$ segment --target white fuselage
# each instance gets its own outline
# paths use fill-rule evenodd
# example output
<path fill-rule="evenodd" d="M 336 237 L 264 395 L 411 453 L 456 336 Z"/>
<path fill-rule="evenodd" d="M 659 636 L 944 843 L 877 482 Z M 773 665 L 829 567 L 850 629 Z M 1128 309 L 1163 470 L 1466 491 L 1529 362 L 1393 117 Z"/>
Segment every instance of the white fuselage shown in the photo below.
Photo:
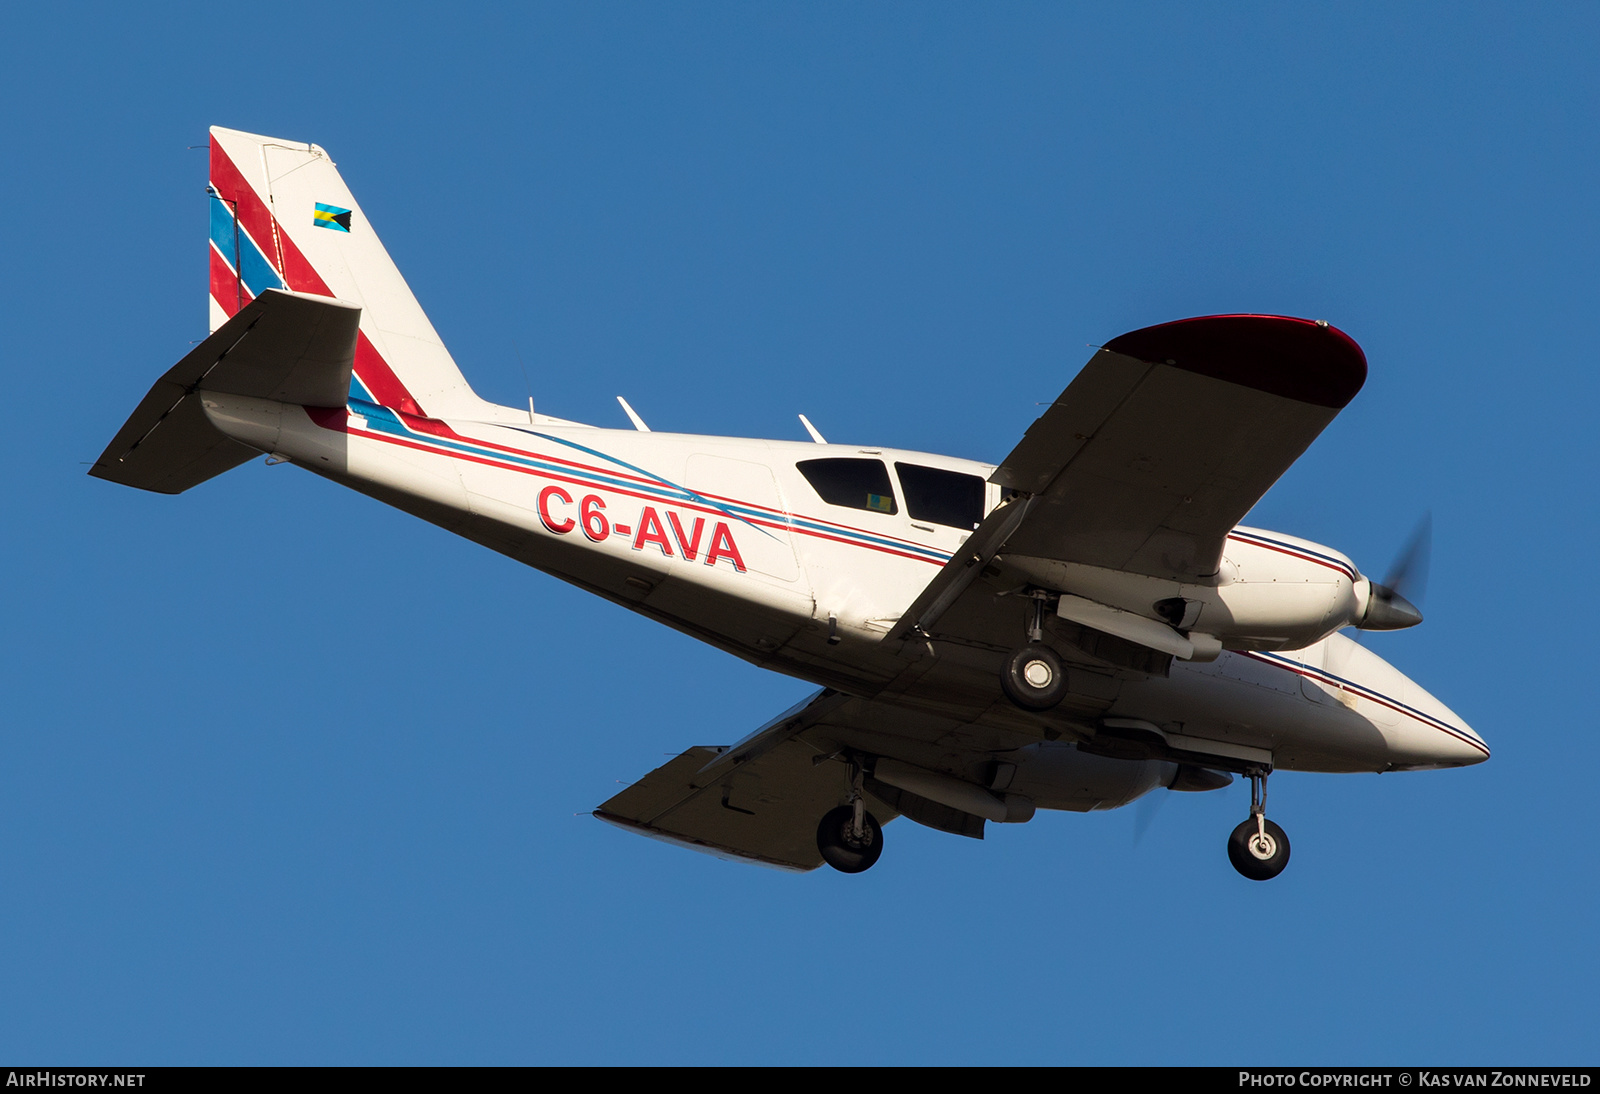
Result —
<path fill-rule="evenodd" d="M 938 658 L 954 667 L 907 685 L 909 655 L 882 639 L 972 530 L 912 518 L 903 493 L 873 501 L 879 510 L 828 504 L 796 466 L 802 461 L 860 456 L 987 479 L 993 466 L 929 454 L 828 445 L 602 429 L 531 415 L 526 424 L 441 421 L 404 416 L 368 403 L 325 411 L 207 392 L 204 404 L 212 424 L 234 439 L 339 481 L 766 667 L 849 692 L 998 725 L 1019 724 L 996 684 L 997 649 L 940 647 Z M 1377 656 L 1335 632 L 1358 613 L 1367 587 L 1355 566 L 1335 551 L 1291 537 L 1241 528 L 1229 540 L 1217 579 L 1202 587 L 1041 560 L 1006 560 L 1048 586 L 1134 612 L 1170 596 L 1189 603 L 1186 625 L 1217 635 L 1226 649 L 1211 662 L 1174 662 L 1170 675 L 1106 681 L 1109 717 L 1137 723 L 1188 750 L 1301 771 L 1375 771 L 1478 763 L 1489 749 L 1458 716 Z M 1146 785 L 1124 798 L 1077 805 L 1042 786 L 1032 792 L 1043 807 L 1086 808 L 1132 800 Z M 1000 503 L 999 488 L 983 484 L 983 513 Z M 1026 716 L 1042 725 L 1071 712 Z"/>

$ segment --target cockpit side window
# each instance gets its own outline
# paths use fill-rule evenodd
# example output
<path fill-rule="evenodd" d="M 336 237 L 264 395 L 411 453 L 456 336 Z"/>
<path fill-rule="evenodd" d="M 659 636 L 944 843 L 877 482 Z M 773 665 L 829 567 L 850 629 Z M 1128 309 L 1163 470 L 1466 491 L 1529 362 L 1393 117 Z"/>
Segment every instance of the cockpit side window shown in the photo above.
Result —
<path fill-rule="evenodd" d="M 985 480 L 978 476 L 898 461 L 896 466 L 910 519 L 967 530 L 975 528 L 982 521 L 985 501 Z"/>
<path fill-rule="evenodd" d="M 881 460 L 854 458 L 827 458 L 801 461 L 796 466 L 824 502 L 834 505 L 889 514 L 897 514 L 898 508 L 887 469 Z"/>

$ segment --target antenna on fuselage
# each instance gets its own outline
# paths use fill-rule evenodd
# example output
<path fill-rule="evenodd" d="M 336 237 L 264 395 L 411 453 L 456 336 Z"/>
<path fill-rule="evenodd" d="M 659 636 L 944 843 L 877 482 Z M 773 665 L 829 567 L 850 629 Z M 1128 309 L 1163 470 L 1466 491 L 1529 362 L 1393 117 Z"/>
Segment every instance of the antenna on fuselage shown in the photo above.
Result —
<path fill-rule="evenodd" d="M 617 395 L 617 400 L 637 430 L 643 432 L 650 432 L 651 430 L 642 419 L 629 404 L 624 397 Z"/>
<path fill-rule="evenodd" d="M 803 413 L 798 415 L 800 421 L 815 443 L 820 444 L 826 444 L 828 443 L 822 435 Z"/>
<path fill-rule="evenodd" d="M 533 395 L 531 389 L 531 381 L 519 348 L 513 338 L 512 342 L 514 351 L 524 378 L 526 391 L 528 396 L 528 406 L 530 425 L 536 424 Z"/>

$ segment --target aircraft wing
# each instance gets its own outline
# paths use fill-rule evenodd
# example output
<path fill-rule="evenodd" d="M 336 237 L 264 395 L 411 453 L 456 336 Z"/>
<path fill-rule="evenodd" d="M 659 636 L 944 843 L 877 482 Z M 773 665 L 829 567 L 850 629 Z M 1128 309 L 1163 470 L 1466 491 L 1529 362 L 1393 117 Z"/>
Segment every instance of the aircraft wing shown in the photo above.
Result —
<path fill-rule="evenodd" d="M 790 870 L 808 871 L 823 863 L 816 841 L 817 824 L 825 812 L 844 801 L 845 781 L 839 764 L 812 765 L 816 751 L 792 740 L 761 759 L 709 777 L 701 773 L 719 754 L 718 748 L 700 746 L 688 750 L 601 805 L 593 814 L 598 818 L 639 833 L 725 857 L 750 860 Z"/>
<path fill-rule="evenodd" d="M 596 817 L 638 833 L 714 854 L 803 872 L 823 864 L 816 842 L 817 827 L 825 812 L 848 801 L 849 755 L 870 756 L 875 760 L 863 784 L 873 816 L 883 825 L 903 814 L 921 825 L 972 838 L 983 838 L 986 820 L 1000 820 L 1007 809 L 1001 797 L 987 791 L 996 757 L 1039 742 L 1038 726 L 1001 699 L 969 709 L 918 710 L 896 701 L 894 686 L 870 700 L 827 689 L 819 691 L 730 747 L 692 747 L 617 794 L 593 811 Z M 1074 697 L 1083 714 L 1104 711 L 1111 698 L 1096 700 Z M 909 674 L 908 682 L 928 679 L 920 671 Z M 938 665 L 921 667 L 938 673 Z"/>
<path fill-rule="evenodd" d="M 990 477 L 1013 495 L 985 521 L 889 634 L 892 639 L 928 626 L 954 602 L 996 553 L 1077 563 L 1185 582 L 1202 580 L 1218 571 L 1227 534 L 1360 389 L 1366 377 L 1366 357 L 1350 337 L 1324 323 L 1283 317 L 1240 315 L 1181 320 L 1121 335 L 1099 350 Z"/>
<path fill-rule="evenodd" d="M 816 844 L 816 827 L 823 814 L 846 799 L 847 787 L 841 764 L 812 762 L 824 752 L 796 737 L 847 700 L 841 693 L 822 690 L 730 747 L 693 747 L 605 802 L 593 815 L 639 833 L 715 854 L 801 871 L 817 868 L 823 861 Z"/>

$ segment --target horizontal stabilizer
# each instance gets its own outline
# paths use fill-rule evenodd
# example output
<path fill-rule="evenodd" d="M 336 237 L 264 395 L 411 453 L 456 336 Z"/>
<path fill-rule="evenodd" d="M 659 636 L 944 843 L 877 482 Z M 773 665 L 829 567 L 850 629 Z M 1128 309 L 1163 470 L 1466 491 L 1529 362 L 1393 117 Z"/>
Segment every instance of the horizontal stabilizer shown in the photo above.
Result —
<path fill-rule="evenodd" d="M 201 391 L 257 397 L 302 406 L 341 407 L 347 404 L 362 309 L 330 298 L 269 289 L 235 315 L 158 380 L 90 470 L 90 475 L 137 488 L 176 495 L 255 456 L 258 452 L 223 435 L 211 425 L 194 394 Z"/>

